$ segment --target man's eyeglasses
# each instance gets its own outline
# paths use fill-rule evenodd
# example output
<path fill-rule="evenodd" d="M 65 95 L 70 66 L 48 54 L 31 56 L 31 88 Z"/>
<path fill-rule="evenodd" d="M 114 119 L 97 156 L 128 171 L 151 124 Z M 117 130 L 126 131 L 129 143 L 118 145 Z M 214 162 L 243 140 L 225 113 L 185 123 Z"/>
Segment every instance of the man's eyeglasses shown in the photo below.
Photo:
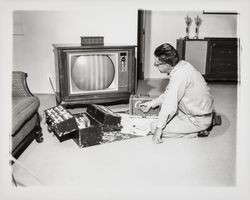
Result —
<path fill-rule="evenodd" d="M 161 62 L 160 63 L 154 62 L 154 66 L 157 67 L 163 65 L 165 65 L 167 63 Z"/>

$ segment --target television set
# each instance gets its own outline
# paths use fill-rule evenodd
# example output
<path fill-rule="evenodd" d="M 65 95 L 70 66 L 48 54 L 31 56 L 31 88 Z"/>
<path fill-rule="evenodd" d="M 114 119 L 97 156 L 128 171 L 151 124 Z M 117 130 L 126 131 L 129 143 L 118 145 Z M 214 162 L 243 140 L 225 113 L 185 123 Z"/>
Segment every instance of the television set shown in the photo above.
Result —
<path fill-rule="evenodd" d="M 100 104 L 109 103 L 126 100 L 128 101 L 131 94 L 135 94 L 137 85 L 135 59 L 135 46 L 106 46 L 102 45 L 96 46 L 92 45 L 88 46 L 64 44 L 53 44 L 55 59 L 55 76 L 56 86 L 55 91 L 57 104 L 59 104 L 67 106 L 93 103 Z"/>

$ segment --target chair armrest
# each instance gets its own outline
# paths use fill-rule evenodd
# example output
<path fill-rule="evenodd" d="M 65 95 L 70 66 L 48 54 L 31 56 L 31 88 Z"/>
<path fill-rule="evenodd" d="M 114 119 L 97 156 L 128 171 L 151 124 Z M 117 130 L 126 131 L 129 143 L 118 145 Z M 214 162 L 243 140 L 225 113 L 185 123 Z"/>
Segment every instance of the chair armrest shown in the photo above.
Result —
<path fill-rule="evenodd" d="M 28 74 L 21 71 L 13 71 L 12 74 L 12 96 L 14 97 L 18 97 L 33 96 L 33 95 L 30 91 L 28 87 L 26 77 L 27 79 Z"/>

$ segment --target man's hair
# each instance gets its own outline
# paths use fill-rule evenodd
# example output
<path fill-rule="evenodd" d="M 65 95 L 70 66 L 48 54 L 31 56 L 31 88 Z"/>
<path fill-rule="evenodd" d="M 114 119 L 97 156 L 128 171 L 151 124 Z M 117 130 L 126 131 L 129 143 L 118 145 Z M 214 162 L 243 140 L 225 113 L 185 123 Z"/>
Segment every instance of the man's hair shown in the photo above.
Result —
<path fill-rule="evenodd" d="M 172 66 L 175 66 L 179 61 L 179 56 L 177 51 L 174 47 L 167 43 L 165 43 L 159 46 L 155 49 L 154 54 L 159 60 L 160 61 L 168 64 Z"/>

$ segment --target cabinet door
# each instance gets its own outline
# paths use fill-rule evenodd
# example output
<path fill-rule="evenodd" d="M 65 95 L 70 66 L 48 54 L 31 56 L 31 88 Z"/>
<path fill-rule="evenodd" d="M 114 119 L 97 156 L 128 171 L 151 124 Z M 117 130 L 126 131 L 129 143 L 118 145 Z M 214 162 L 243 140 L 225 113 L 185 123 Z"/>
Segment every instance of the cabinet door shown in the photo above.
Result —
<path fill-rule="evenodd" d="M 179 56 L 179 58 L 187 61 L 193 65 L 197 70 L 201 72 L 201 74 L 205 75 L 206 71 L 207 51 L 207 41 L 205 40 L 188 40 L 178 39 L 177 42 L 177 49 Z"/>
<path fill-rule="evenodd" d="M 201 72 L 201 74 L 205 75 L 206 71 L 207 50 L 207 41 L 197 40 L 198 41 L 191 40 L 193 41 L 186 41 L 185 54 L 185 60 L 192 64 L 197 70 Z"/>
<path fill-rule="evenodd" d="M 209 40 L 208 45 L 208 52 L 207 63 L 206 74 L 206 78 L 210 79 L 225 80 L 237 80 L 237 68 L 238 70 L 237 63 L 237 41 L 236 39 L 234 40 Z"/>

